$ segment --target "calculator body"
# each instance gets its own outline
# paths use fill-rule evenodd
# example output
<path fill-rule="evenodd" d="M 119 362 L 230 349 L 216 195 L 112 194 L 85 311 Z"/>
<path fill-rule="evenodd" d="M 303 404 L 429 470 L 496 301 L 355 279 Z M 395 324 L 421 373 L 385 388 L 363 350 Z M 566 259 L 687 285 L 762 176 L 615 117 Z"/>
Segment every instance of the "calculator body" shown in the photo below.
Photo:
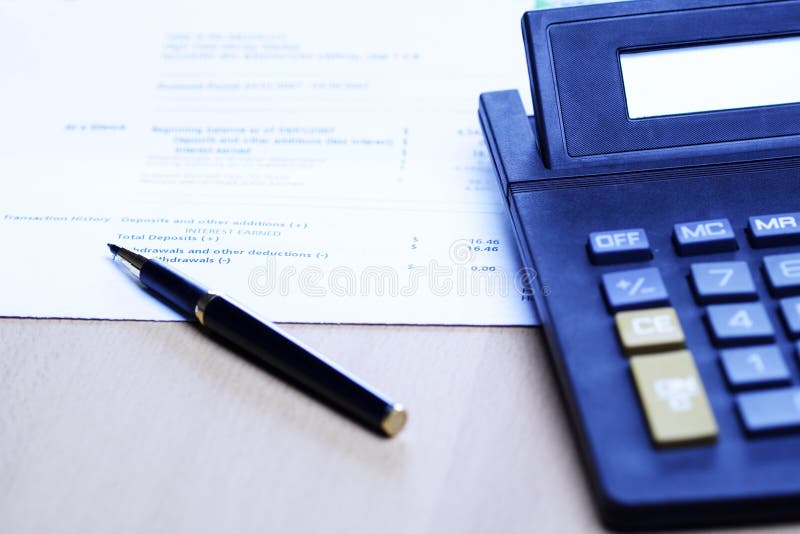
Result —
<path fill-rule="evenodd" d="M 631 530 L 800 519 L 800 326 L 792 324 L 800 283 L 800 221 L 800 104 L 791 103 L 631 119 L 627 108 L 619 57 L 623 52 L 800 34 L 800 2 L 654 1 L 649 0 L 531 12 L 522 17 L 530 70 L 535 116 L 528 117 L 516 90 L 481 94 L 479 116 L 563 394 L 602 520 L 609 526 Z M 675 314 L 680 337 L 653 339 L 665 310 Z M 747 287 L 726 291 L 744 272 L 750 278 Z M 626 339 L 625 320 L 645 341 Z"/>

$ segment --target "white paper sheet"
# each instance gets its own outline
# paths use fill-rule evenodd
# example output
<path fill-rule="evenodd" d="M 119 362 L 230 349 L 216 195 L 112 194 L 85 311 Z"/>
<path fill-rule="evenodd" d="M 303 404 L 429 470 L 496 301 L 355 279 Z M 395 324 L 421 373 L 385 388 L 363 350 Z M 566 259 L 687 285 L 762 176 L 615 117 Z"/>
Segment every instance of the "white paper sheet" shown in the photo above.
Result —
<path fill-rule="evenodd" d="M 111 260 L 105 245 L 108 241 L 159 257 L 213 288 L 224 291 L 272 320 L 298 322 L 480 324 L 534 325 L 535 318 L 511 230 L 480 132 L 476 112 L 479 92 L 518 87 L 527 100 L 527 76 L 518 20 L 530 2 L 235 2 L 118 2 L 85 0 L 34 2 L 0 0 L 0 171 L 4 186 L 0 206 L 0 238 L 3 244 L 1 316 L 178 319 L 176 314 L 136 286 Z"/>

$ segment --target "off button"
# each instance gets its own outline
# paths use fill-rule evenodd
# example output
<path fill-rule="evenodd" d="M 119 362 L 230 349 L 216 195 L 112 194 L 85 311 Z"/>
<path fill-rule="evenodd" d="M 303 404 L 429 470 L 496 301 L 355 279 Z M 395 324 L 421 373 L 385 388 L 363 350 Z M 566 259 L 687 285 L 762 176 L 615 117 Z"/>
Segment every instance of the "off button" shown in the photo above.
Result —
<path fill-rule="evenodd" d="M 648 260 L 652 258 L 652 254 L 647 236 L 644 229 L 639 228 L 621 230 L 594 232 L 589 234 L 588 247 L 590 258 L 593 263 L 599 265 Z"/>

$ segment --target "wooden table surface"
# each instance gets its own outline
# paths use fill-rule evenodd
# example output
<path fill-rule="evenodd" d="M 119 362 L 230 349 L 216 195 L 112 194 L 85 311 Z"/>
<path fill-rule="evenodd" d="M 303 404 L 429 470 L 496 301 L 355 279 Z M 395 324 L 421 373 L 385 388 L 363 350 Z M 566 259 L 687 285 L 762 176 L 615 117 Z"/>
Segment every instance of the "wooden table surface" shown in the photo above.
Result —
<path fill-rule="evenodd" d="M 393 440 L 377 437 L 249 363 L 185 323 L 2 319 L 0 325 L 3 353 L 0 363 L 0 533 L 287 533 L 291 532 L 368 533 L 601 532 L 546 356 L 540 330 L 532 328 L 286 325 L 288 330 L 368 382 L 407 405 L 410 417 L 406 429 Z M 761 532 L 795 532 L 796 524 L 757 529 Z"/>

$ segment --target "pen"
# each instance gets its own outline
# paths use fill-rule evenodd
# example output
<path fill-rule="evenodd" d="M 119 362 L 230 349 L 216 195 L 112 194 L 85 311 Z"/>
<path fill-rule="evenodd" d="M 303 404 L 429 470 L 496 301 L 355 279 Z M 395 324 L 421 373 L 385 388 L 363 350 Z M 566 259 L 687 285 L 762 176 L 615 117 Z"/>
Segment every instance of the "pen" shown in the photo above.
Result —
<path fill-rule="evenodd" d="M 121 262 L 142 284 L 170 303 L 185 315 L 194 316 L 203 327 L 229 341 L 262 362 L 278 370 L 299 383 L 315 395 L 372 430 L 390 437 L 396 435 L 405 425 L 407 413 L 401 404 L 388 400 L 283 332 L 275 325 L 257 318 L 223 296 L 207 290 L 156 259 L 150 259 L 133 251 L 108 243 L 109 248 L 117 261 Z"/>

